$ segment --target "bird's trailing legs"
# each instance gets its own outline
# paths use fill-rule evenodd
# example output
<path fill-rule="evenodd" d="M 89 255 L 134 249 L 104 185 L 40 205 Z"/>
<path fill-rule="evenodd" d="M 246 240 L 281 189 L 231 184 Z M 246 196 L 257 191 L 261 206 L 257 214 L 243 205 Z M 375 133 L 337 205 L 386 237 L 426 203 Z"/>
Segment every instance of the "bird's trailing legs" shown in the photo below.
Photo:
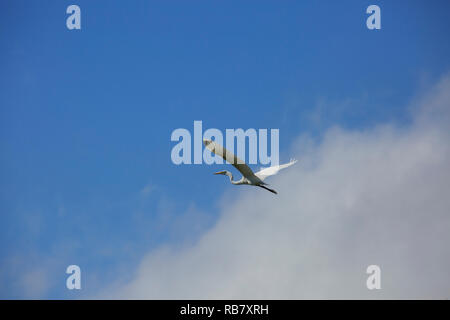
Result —
<path fill-rule="evenodd" d="M 260 185 L 258 186 L 269 191 L 275 194 L 276 194 L 278 193 L 274 190 L 269 188 L 262 185 Z"/>

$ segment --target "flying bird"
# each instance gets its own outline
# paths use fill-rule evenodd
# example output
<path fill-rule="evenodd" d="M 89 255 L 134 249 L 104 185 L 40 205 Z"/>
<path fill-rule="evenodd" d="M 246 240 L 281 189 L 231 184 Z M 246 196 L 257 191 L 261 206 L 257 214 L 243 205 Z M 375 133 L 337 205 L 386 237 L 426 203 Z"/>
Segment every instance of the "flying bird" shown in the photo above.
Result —
<path fill-rule="evenodd" d="M 273 166 L 265 168 L 255 173 L 250 168 L 247 164 L 225 148 L 219 144 L 209 139 L 204 139 L 203 142 L 208 149 L 213 153 L 221 157 L 226 161 L 230 163 L 242 174 L 242 178 L 239 180 L 233 180 L 233 176 L 231 172 L 225 170 L 214 173 L 216 174 L 228 176 L 232 184 L 237 185 L 248 185 L 257 186 L 267 190 L 277 195 L 276 191 L 267 187 L 268 184 L 263 181 L 268 177 L 277 174 L 280 170 L 288 167 L 296 163 L 298 160 L 292 160 L 288 163 L 281 165 Z"/>

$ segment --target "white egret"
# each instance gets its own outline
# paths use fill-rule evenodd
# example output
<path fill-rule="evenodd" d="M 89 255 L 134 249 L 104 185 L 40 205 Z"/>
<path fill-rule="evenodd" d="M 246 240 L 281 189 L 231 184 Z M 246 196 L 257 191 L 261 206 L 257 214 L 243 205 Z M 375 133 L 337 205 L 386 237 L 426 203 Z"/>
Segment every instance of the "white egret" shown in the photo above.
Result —
<path fill-rule="evenodd" d="M 278 165 L 266 168 L 254 173 L 247 164 L 231 152 L 224 147 L 217 143 L 209 139 L 204 139 L 203 141 L 206 147 L 212 152 L 217 155 L 221 157 L 226 161 L 230 163 L 242 174 L 242 178 L 239 180 L 233 180 L 233 176 L 231 172 L 225 170 L 214 173 L 216 174 L 225 175 L 229 177 L 231 183 L 235 185 L 251 185 L 260 187 L 265 189 L 275 194 L 278 194 L 275 190 L 268 188 L 266 183 L 263 181 L 268 177 L 277 174 L 280 170 L 288 167 L 296 163 L 298 160 L 292 160 L 288 163 L 282 165 Z"/>

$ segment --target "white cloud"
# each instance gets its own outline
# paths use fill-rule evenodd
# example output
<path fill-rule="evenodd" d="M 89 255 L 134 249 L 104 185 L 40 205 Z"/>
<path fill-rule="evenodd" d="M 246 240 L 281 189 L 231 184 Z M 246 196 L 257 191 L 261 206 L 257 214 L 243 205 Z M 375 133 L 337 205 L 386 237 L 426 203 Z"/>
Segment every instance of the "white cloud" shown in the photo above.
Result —
<path fill-rule="evenodd" d="M 258 188 L 229 186 L 230 188 L 249 188 L 238 192 L 234 189 L 222 201 L 219 221 L 194 244 L 182 249 L 167 247 L 149 253 L 142 261 L 132 281 L 116 289 L 114 297 L 129 298 L 289 298 L 450 298 L 450 133 L 450 78 L 446 77 L 426 95 L 420 98 L 414 107 L 412 124 L 405 128 L 387 124 L 363 131 L 347 131 L 336 127 L 329 130 L 321 143 L 316 143 L 305 137 L 300 137 L 292 148 L 300 162 L 268 181 L 280 194 L 275 196 Z M 381 267 L 381 290 L 368 291 L 366 287 L 366 267 L 374 263 Z"/>

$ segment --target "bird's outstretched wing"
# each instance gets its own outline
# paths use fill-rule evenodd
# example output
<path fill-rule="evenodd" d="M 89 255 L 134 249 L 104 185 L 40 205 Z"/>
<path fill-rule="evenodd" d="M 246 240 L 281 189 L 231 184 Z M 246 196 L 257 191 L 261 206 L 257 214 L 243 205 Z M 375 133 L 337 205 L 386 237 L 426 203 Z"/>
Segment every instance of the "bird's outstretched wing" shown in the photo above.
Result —
<path fill-rule="evenodd" d="M 233 165 L 243 176 L 253 182 L 261 181 L 256 177 L 254 173 L 248 165 L 234 154 L 219 144 L 211 140 L 204 139 L 204 143 L 207 148 L 212 152 L 217 155 L 221 157 L 226 161 Z"/>
<path fill-rule="evenodd" d="M 281 165 L 274 166 L 266 168 L 263 169 L 255 173 L 255 177 L 256 175 L 262 181 L 268 177 L 276 174 L 282 169 L 286 168 L 296 163 L 298 161 L 290 159 L 292 160 L 288 163 Z"/>

